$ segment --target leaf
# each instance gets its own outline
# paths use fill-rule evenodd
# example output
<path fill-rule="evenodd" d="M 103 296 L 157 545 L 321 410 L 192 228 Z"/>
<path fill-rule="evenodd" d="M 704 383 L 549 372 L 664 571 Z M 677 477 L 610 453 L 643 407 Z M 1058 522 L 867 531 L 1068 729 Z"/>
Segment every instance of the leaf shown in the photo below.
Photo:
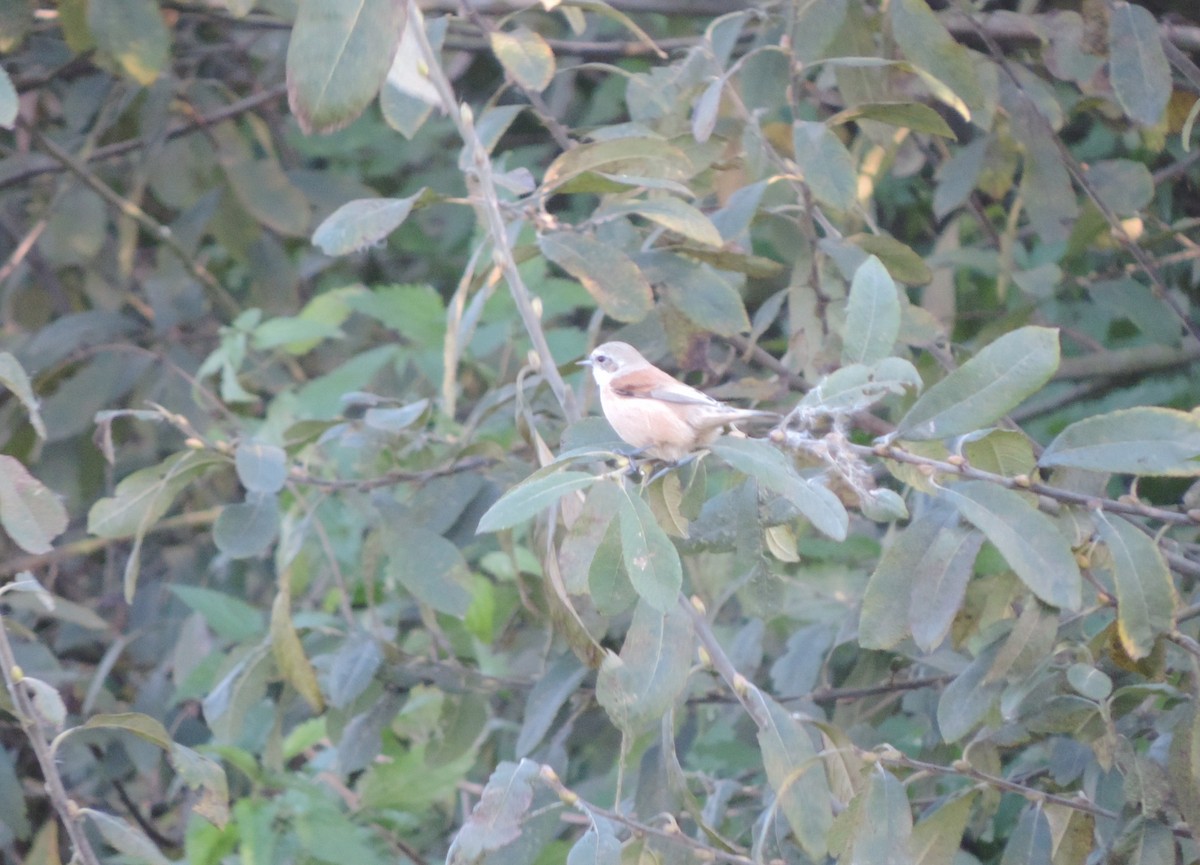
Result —
<path fill-rule="evenodd" d="M 383 655 L 377 640 L 366 631 L 354 631 L 334 654 L 329 668 L 327 689 L 330 705 L 337 709 L 344 709 L 358 697 L 370 684 L 383 661 Z"/>
<path fill-rule="evenodd" d="M 635 735 L 657 725 L 685 688 L 694 655 L 694 635 L 690 615 L 675 602 L 665 612 L 660 612 L 643 601 L 636 606 L 619 656 L 608 651 L 601 665 L 596 682 L 596 698 L 617 727 L 629 735 Z"/>
<path fill-rule="evenodd" d="M 650 178 L 680 182 L 688 179 L 692 170 L 690 161 L 685 153 L 662 139 L 645 137 L 627 137 L 581 144 L 561 154 L 548 167 L 543 175 L 542 188 L 547 194 L 585 173 L 602 173 L 608 176 Z"/>
<path fill-rule="evenodd" d="M 39 438 L 47 439 L 47 432 L 38 408 L 38 401 L 27 373 L 16 358 L 10 352 L 0 352 L 0 385 L 12 392 L 22 404 L 28 414 L 30 423 Z"/>
<path fill-rule="evenodd" d="M 553 52 L 548 43 L 538 34 L 522 25 L 510 32 L 494 30 L 489 35 L 492 50 L 506 71 L 522 88 L 540 93 L 550 84 L 555 73 L 555 60 Z"/>
<path fill-rule="evenodd" d="M 1093 513 L 1097 531 L 1112 559 L 1112 571 L 1117 597 L 1117 631 L 1126 653 L 1134 660 L 1140 660 L 1151 653 L 1159 636 L 1174 628 L 1175 590 L 1170 572 L 1156 543 L 1135 526 L 1120 518 L 1110 518 L 1098 508 Z"/>
<path fill-rule="evenodd" d="M 1119 215 L 1131 215 L 1146 207 L 1154 197 L 1154 179 L 1146 164 L 1128 159 L 1112 159 L 1089 163 L 1084 176 L 1103 203 Z"/>
<path fill-rule="evenodd" d="M 793 143 L 795 159 L 806 183 L 818 201 L 838 210 L 848 210 L 855 204 L 857 191 L 857 175 L 853 159 L 843 143 L 824 123 L 807 121 L 796 121 L 793 128 Z"/>
<path fill-rule="evenodd" d="M 32 829 L 28 814 L 30 802 L 17 775 L 12 756 L 6 748 L 0 748 L 0 813 L 4 814 L 4 822 L 7 828 L 18 840 L 29 841 Z M 57 826 L 50 824 L 42 824 L 49 825 L 51 832 L 57 832 Z M 29 862 L 33 857 L 28 855 L 25 860 Z"/>
<path fill-rule="evenodd" d="M 711 445 L 712 452 L 740 472 L 754 478 L 765 488 L 780 494 L 792 504 L 819 530 L 835 540 L 845 540 L 849 523 L 848 513 L 835 494 L 823 486 L 800 477 L 791 462 L 779 449 L 764 441 L 723 436 Z"/>
<path fill-rule="evenodd" d="M 856 270 L 851 283 L 847 304 L 843 339 L 842 364 L 856 363 L 872 364 L 890 355 L 899 333 L 901 309 L 896 285 L 878 258 L 872 255 Z"/>
<path fill-rule="evenodd" d="M 968 51 L 953 38 L 924 0 L 895 0 L 888 6 L 894 38 L 905 56 L 921 69 L 932 75 L 959 96 L 969 111 L 965 119 L 989 113 L 978 71 Z"/>
<path fill-rule="evenodd" d="M 573 491 L 588 487 L 599 479 L 593 474 L 576 471 L 556 471 L 550 474 L 535 474 L 508 491 L 483 514 L 476 529 L 477 534 L 499 531 L 519 524 L 533 517 L 554 504 L 563 496 Z"/>
<path fill-rule="evenodd" d="M 974 792 L 968 792 L 942 805 L 930 815 L 915 825 L 912 832 L 912 848 L 916 865 L 951 865 L 960 849 L 965 830 L 977 797 Z"/>
<path fill-rule="evenodd" d="M 705 246 L 720 247 L 723 243 L 722 237 L 710 219 L 696 207 L 672 196 L 661 196 L 654 199 L 619 202 L 602 206 L 592 217 L 592 222 L 597 223 L 622 216 L 634 214 L 649 220 L 687 239 Z"/>
<path fill-rule="evenodd" d="M 1067 681 L 1076 692 L 1090 700 L 1098 702 L 1106 699 L 1112 694 L 1113 684 L 1110 677 L 1090 664 L 1076 663 L 1067 668 Z"/>
<path fill-rule="evenodd" d="M 1052 853 L 1052 839 L 1049 824 L 1040 804 L 1031 804 L 1025 808 L 1010 836 L 999 865 L 1040 865 L 1051 861 Z"/>
<path fill-rule="evenodd" d="M 405 221 L 413 209 L 414 205 L 427 191 L 423 186 L 418 192 L 405 198 L 361 199 L 345 203 L 323 220 L 312 235 L 312 243 L 326 255 L 339 256 L 359 251 L 382 241 Z"/>
<path fill-rule="evenodd" d="M 262 638 L 264 631 L 264 622 L 261 612 L 238 597 L 204 587 L 173 584 L 168 589 L 190 608 L 201 615 L 213 632 L 232 642 L 244 642 Z"/>
<path fill-rule="evenodd" d="M 462 619 L 471 607 L 470 572 L 462 553 L 455 544 L 433 531 L 410 520 L 388 525 L 383 532 L 388 544 L 387 573 L 407 589 L 419 601 L 438 611 Z"/>
<path fill-rule="evenodd" d="M 847 241 L 867 253 L 878 257 L 894 280 L 911 285 L 924 285 L 932 280 L 932 272 L 922 257 L 909 246 L 887 235 L 879 234 L 860 233 L 846 237 Z"/>
<path fill-rule="evenodd" d="M 0 127 L 11 130 L 15 126 L 19 105 L 18 94 L 10 76 L 5 69 L 0 68 Z"/>
<path fill-rule="evenodd" d="M 14 457 L 0 453 L 0 523 L 13 542 L 29 553 L 42 554 L 51 551 L 53 539 L 65 531 L 68 521 L 68 513 L 62 501 L 36 478 Z"/>
<path fill-rule="evenodd" d="M 255 441 L 245 441 L 238 444 L 235 453 L 235 467 L 240 481 L 246 489 L 253 492 L 273 494 L 278 492 L 282 489 L 287 477 L 286 452 L 277 446 Z"/>
<path fill-rule="evenodd" d="M 904 102 L 878 102 L 874 103 L 861 103 L 842 110 L 826 120 L 829 126 L 833 126 L 866 119 L 953 139 L 957 139 L 955 133 L 940 115 L 930 107 L 920 103 Z"/>
<path fill-rule="evenodd" d="M 154 83 L 168 62 L 170 49 L 170 37 L 158 5 L 154 0 L 89 0 L 87 7 L 87 19 L 88 27 L 97 47 L 115 60 L 123 73 L 141 85 L 148 86 Z"/>
<path fill-rule="evenodd" d="M 859 364 L 843 366 L 823 379 L 802 398 L 798 406 L 827 415 L 848 414 L 862 410 L 890 395 L 902 395 L 911 390 L 919 391 L 922 385 L 920 375 L 910 362 L 901 358 L 888 357 L 870 367 Z"/>
<path fill-rule="evenodd" d="M 1142 6 L 1120 0 L 1112 4 L 1109 16 L 1109 74 L 1117 100 L 1130 118 L 1141 125 L 1150 126 L 1157 124 L 1162 117 L 1172 91 L 1171 70 L 1160 40 L 1159 23 L 1151 12 Z"/>
<path fill-rule="evenodd" d="M 1194 839 L 1200 838 L 1200 712 L 1195 701 L 1190 701 L 1183 709 L 1173 729 L 1167 764 L 1167 771 L 1176 804 Z"/>
<path fill-rule="evenodd" d="M 812 861 L 819 862 L 826 858 L 828 833 L 833 823 L 830 793 L 823 764 L 816 752 L 808 733 L 788 711 L 758 690 L 754 690 L 747 696 L 762 706 L 765 723 L 758 730 L 757 738 L 769 782 L 800 846 Z"/>
<path fill-rule="evenodd" d="M 973 467 L 1011 478 L 1022 474 L 1029 475 L 1035 470 L 1036 462 L 1031 441 L 1027 436 L 1014 430 L 994 429 L 981 438 L 973 438 L 963 443 L 962 452 Z"/>
<path fill-rule="evenodd" d="M 1050 605 L 1069 610 L 1077 610 L 1081 602 L 1082 578 L 1070 547 L 1053 522 L 1016 492 L 982 481 L 968 481 L 944 488 L 941 493 L 957 507 L 964 517 L 982 531 L 996 547 L 1016 574 L 1034 594 Z"/>
<path fill-rule="evenodd" d="M 622 846 L 611 822 L 594 816 L 588 829 L 572 847 L 567 856 L 566 865 L 620 865 L 622 858 Z"/>
<path fill-rule="evenodd" d="M 272 157 L 255 159 L 246 159 L 224 165 L 231 191 L 248 213 L 264 225 L 283 235 L 297 237 L 304 236 L 309 229 L 312 213 L 307 196 L 293 184 L 280 163 Z"/>
<path fill-rule="evenodd" d="M 936 713 L 937 726 L 943 740 L 948 743 L 958 742 L 974 729 L 989 712 L 1003 688 L 1003 683 L 998 681 L 988 681 L 987 677 L 1002 643 L 993 643 L 987 647 L 961 672 L 948 684 L 939 698 Z"/>
<path fill-rule="evenodd" d="M 946 438 L 971 432 L 994 422 L 1044 385 L 1057 369 L 1059 361 L 1058 329 L 1029 326 L 1008 333 L 991 343 L 959 368 L 930 388 L 912 407 L 898 425 L 897 436 L 902 439 L 919 440 Z"/>
<path fill-rule="evenodd" d="M 853 834 L 853 862 L 857 865 L 912 865 L 914 861 L 911 850 L 912 820 L 911 808 L 903 785 L 890 773 L 877 763 L 869 775 L 866 788 L 860 795 L 860 819 Z"/>
<path fill-rule="evenodd" d="M 1089 417 L 1068 426 L 1046 448 L 1038 463 L 1043 466 L 1077 468 L 1103 472 L 1169 476 L 1192 476 L 1200 474 L 1200 416 L 1167 408 L 1137 407 Z"/>
<path fill-rule="evenodd" d="M 277 496 L 273 494 L 258 493 L 252 491 L 247 493 L 245 502 L 225 505 L 213 526 L 213 540 L 219 550 L 234 559 L 247 558 L 263 554 L 277 538 L 280 526 L 280 516 Z"/>
<path fill-rule="evenodd" d="M 292 620 L 291 609 L 290 577 L 286 573 L 280 576 L 281 586 L 274 599 L 272 606 L 269 633 L 272 653 L 283 679 L 301 695 L 314 713 L 321 713 L 326 705 L 318 685 L 315 672 L 305 652 Z"/>
<path fill-rule="evenodd" d="M 514 746 L 514 754 L 519 757 L 525 757 L 536 748 L 550 729 L 560 709 L 576 691 L 589 672 L 572 653 L 566 652 L 558 657 L 536 680 L 525 702 L 525 710 L 521 728 Z"/>
<path fill-rule="evenodd" d="M 171 865 L 170 861 L 139 828 L 122 818 L 89 808 L 80 808 L 78 813 L 89 818 L 106 842 L 130 861 L 144 863 L 148 865 Z"/>
<path fill-rule="evenodd" d="M 750 330 L 750 324 L 742 297 L 731 277 L 706 264 L 688 260 L 692 257 L 692 249 L 673 252 L 654 251 L 639 255 L 637 262 L 646 278 L 658 288 L 659 296 L 701 329 L 725 336 L 732 336 Z"/>
<path fill-rule="evenodd" d="M 604 312 L 617 321 L 628 322 L 640 321 L 649 313 L 653 303 L 651 286 L 637 265 L 623 252 L 588 236 L 568 231 L 539 234 L 538 245 L 544 256 L 581 282 Z"/>
<path fill-rule="evenodd" d="M 451 844 L 447 862 L 479 863 L 485 853 L 499 849 L 513 842 L 521 835 L 522 825 L 533 800 L 532 781 L 536 779 L 539 769 L 537 763 L 523 759 L 517 764 L 506 761 L 500 763 L 489 778 L 481 796 Z"/>
<path fill-rule="evenodd" d="M 83 724 L 69 731 L 92 729 L 117 729 L 126 731 L 167 751 L 175 745 L 172 738 L 160 721 L 146 714 L 135 712 L 128 713 L 100 714 L 92 716 Z"/>
<path fill-rule="evenodd" d="M 406 4 L 400 0 L 362 0 L 353 4 L 341 0 L 304 0 L 300 4 L 288 46 L 286 71 L 289 105 L 304 133 L 330 132 L 345 126 L 359 115 L 375 97 L 387 75 L 404 29 Z"/>
<path fill-rule="evenodd" d="M 623 562 L 630 581 L 638 595 L 653 608 L 664 614 L 676 606 L 682 582 L 682 567 L 678 553 L 670 539 L 658 524 L 648 504 L 638 496 L 626 489 L 620 503 L 619 515 Z"/>
<path fill-rule="evenodd" d="M 193 811 L 203 817 L 219 829 L 223 829 L 229 821 L 229 801 L 228 780 L 220 764 L 183 745 L 172 743 L 169 750 L 169 760 L 182 781 L 194 790 L 198 790 L 201 794 L 189 805 Z"/>
<path fill-rule="evenodd" d="M 115 539 L 141 535 L 164 515 L 178 494 L 193 480 L 215 467 L 227 465 L 226 459 L 208 452 L 188 451 L 173 455 L 157 465 L 130 474 L 118 484 L 112 497 L 99 499 L 91 508 L 88 515 L 88 532 L 100 537 Z"/>

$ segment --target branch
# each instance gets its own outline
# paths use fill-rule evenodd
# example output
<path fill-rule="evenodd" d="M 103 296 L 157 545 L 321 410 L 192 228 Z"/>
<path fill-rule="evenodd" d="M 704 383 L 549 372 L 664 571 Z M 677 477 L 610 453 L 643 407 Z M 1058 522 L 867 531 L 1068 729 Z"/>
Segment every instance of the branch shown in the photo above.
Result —
<path fill-rule="evenodd" d="M 101 865 L 85 833 L 77 804 L 69 797 L 53 753 L 38 720 L 38 716 L 27 691 L 20 683 L 25 677 L 16 662 L 8 636 L 4 618 L 0 614 L 0 663 L 7 688 L 19 721 L 32 746 L 45 780 L 46 790 L 74 848 L 74 856 L 85 865 Z"/>
<path fill-rule="evenodd" d="M 566 385 L 558 371 L 556 362 L 548 344 L 531 294 L 518 269 L 501 208 L 488 153 L 476 132 L 470 107 L 459 104 L 448 79 L 422 25 L 416 0 L 408 0 L 408 19 L 419 44 L 428 72 L 429 79 L 439 94 L 443 108 L 455 124 L 470 156 L 470 167 L 465 174 L 475 202 L 484 219 L 492 245 L 494 262 L 503 272 L 526 331 L 537 353 L 540 369 L 563 411 L 568 422 L 574 422 L 580 418 L 573 393 Z"/>

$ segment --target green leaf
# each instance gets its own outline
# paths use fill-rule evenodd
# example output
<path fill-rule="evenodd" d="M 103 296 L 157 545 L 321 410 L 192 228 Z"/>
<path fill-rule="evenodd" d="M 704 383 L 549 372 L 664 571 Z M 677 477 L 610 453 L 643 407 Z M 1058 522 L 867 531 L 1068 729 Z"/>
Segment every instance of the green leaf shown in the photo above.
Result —
<path fill-rule="evenodd" d="M 1174 798 L 1180 812 L 1194 837 L 1200 835 L 1200 712 L 1195 701 L 1190 701 L 1183 709 L 1173 729 L 1167 764 L 1167 770 Z"/>
<path fill-rule="evenodd" d="M 303 236 L 308 232 L 312 214 L 312 209 L 307 197 L 289 178 L 278 161 L 272 157 L 249 159 L 224 165 L 231 191 L 248 213 L 262 224 L 283 235 L 297 237 Z"/>
<path fill-rule="evenodd" d="M 550 664 L 541 675 L 537 676 L 526 700 L 522 724 L 514 746 L 514 753 L 519 757 L 525 757 L 538 746 L 551 728 L 560 709 L 577 690 L 590 671 L 571 652 L 565 652 Z"/>
<path fill-rule="evenodd" d="M 661 139 L 628 137 L 581 144 L 563 153 L 552 162 L 543 175 L 542 189 L 548 193 L 585 173 L 602 173 L 607 176 L 649 178 L 680 182 L 686 180 L 692 172 L 691 162 L 683 151 Z"/>
<path fill-rule="evenodd" d="M 83 724 L 68 731 L 91 729 L 118 729 L 128 732 L 169 752 L 174 745 L 170 735 L 160 721 L 144 713 L 128 712 L 129 713 L 100 714 L 92 716 Z"/>
<path fill-rule="evenodd" d="M 28 414 L 30 423 L 40 439 L 47 439 L 47 432 L 38 408 L 38 401 L 27 373 L 16 358 L 10 352 L 0 352 L 0 385 L 12 392 L 22 404 Z"/>
<path fill-rule="evenodd" d="M 235 467 L 240 481 L 248 491 L 272 494 L 281 491 L 287 477 L 286 451 L 277 446 L 255 441 L 245 441 L 238 444 L 235 454 Z"/>
<path fill-rule="evenodd" d="M 648 504 L 636 494 L 625 489 L 619 508 L 620 533 L 625 570 L 637 594 L 651 607 L 664 613 L 675 608 L 682 583 L 682 567 L 678 553 L 670 539 L 657 522 Z"/>
<path fill-rule="evenodd" d="M 800 846 L 812 861 L 819 862 L 825 860 L 829 831 L 833 823 L 830 793 L 823 764 L 814 747 L 808 733 L 786 709 L 755 689 L 747 696 L 762 706 L 765 723 L 759 728 L 757 737 L 769 783 L 776 794 L 777 800 Z"/>
<path fill-rule="evenodd" d="M 1171 409 L 1152 407 L 1137 407 L 1089 417 L 1068 426 L 1046 448 L 1039 461 L 1042 466 L 1077 468 L 1103 472 L 1171 476 L 1192 476 L 1200 474 L 1200 415 Z"/>
<path fill-rule="evenodd" d="M 918 67 L 930 74 L 953 90 L 969 110 L 968 121 L 977 115 L 990 114 L 977 68 L 968 51 L 953 38 L 924 0 L 895 0 L 888 6 L 894 38 L 905 56 Z"/>
<path fill-rule="evenodd" d="M 588 236 L 568 231 L 560 231 L 539 235 L 538 245 L 544 256 L 581 282 L 604 312 L 618 322 L 640 322 L 649 313 L 653 303 L 651 286 L 637 265 L 623 252 Z"/>
<path fill-rule="evenodd" d="M 420 601 L 438 611 L 461 619 L 466 616 L 471 604 L 470 571 L 458 547 L 444 537 L 410 520 L 387 525 L 384 534 L 388 547 L 387 572 Z"/>
<path fill-rule="evenodd" d="M 140 566 L 140 547 L 145 534 L 167 511 L 178 494 L 193 480 L 203 475 L 216 466 L 227 465 L 225 458 L 208 451 L 187 451 L 167 458 L 163 463 L 132 473 L 119 483 L 113 497 L 100 499 L 91 508 L 88 515 L 88 531 L 101 537 L 115 538 L 130 537 L 134 539 L 123 578 L 126 600 L 131 601 L 135 592 Z"/>
<path fill-rule="evenodd" d="M 971 432 L 991 424 L 1038 390 L 1051 378 L 1059 363 L 1058 329 L 1029 326 L 1008 333 L 991 343 L 959 368 L 930 388 L 912 407 L 896 428 L 900 439 L 919 440 L 946 438 Z"/>
<path fill-rule="evenodd" d="M 593 214 L 592 221 L 598 223 L 619 217 L 634 214 L 649 220 L 687 239 L 705 246 L 720 247 L 723 243 L 722 237 L 710 219 L 696 207 L 672 196 L 661 196 L 652 199 L 618 202 L 604 205 Z"/>
<path fill-rule="evenodd" d="M 200 795 L 189 804 L 193 812 L 203 817 L 218 828 L 224 828 L 229 818 L 229 803 L 228 780 L 220 764 L 183 745 L 172 743 L 169 750 L 170 762 L 182 781 L 194 790 L 198 790 Z"/>
<path fill-rule="evenodd" d="M 414 205 L 427 191 L 424 187 L 416 193 L 405 198 L 360 199 L 344 204 L 322 221 L 313 234 L 311 242 L 327 255 L 338 256 L 362 250 L 383 240 L 405 221 L 413 209 Z"/>
<path fill-rule="evenodd" d="M 839 138 L 824 123 L 807 121 L 796 121 L 793 130 L 793 141 L 795 160 L 801 171 L 805 181 L 818 201 L 838 210 L 848 210 L 855 204 L 857 191 L 857 176 L 853 158 Z"/>
<path fill-rule="evenodd" d="M 799 403 L 801 407 L 829 415 L 843 415 L 862 410 L 890 395 L 902 395 L 911 390 L 919 391 L 922 385 L 920 375 L 910 362 L 901 358 L 889 357 L 872 366 L 852 364 L 840 368 L 823 379 L 805 395 Z"/>
<path fill-rule="evenodd" d="M 566 865 L 620 865 L 622 858 L 622 846 L 611 821 L 593 816 L 588 829 L 571 848 L 566 859 Z"/>
<path fill-rule="evenodd" d="M 327 688 L 330 705 L 337 709 L 345 709 L 369 686 L 383 661 L 383 653 L 376 638 L 364 631 L 355 630 L 334 654 L 328 673 Z"/>
<path fill-rule="evenodd" d="M 86 22 L 97 47 L 115 60 L 123 73 L 141 85 L 148 86 L 155 82 L 169 60 L 170 38 L 157 2 L 153 0 L 88 0 Z"/>
<path fill-rule="evenodd" d="M 1113 684 L 1110 677 L 1090 664 L 1076 663 L 1067 668 L 1067 679 L 1072 688 L 1084 697 L 1097 702 L 1107 699 L 1112 694 Z"/>
<path fill-rule="evenodd" d="M 590 473 L 574 471 L 555 471 L 549 474 L 535 474 L 508 491 L 483 514 L 476 529 L 477 533 L 494 532 L 513 527 L 535 516 L 558 501 L 561 497 L 573 491 L 585 488 L 596 482 L 598 478 Z"/>
<path fill-rule="evenodd" d="M 122 818 L 89 808 L 80 808 L 79 813 L 89 818 L 106 843 L 125 856 L 127 861 L 142 863 L 146 865 L 171 865 L 171 862 L 139 828 Z"/>
<path fill-rule="evenodd" d="M 659 724 L 663 715 L 670 710 L 685 687 L 693 658 L 693 627 L 689 614 L 674 602 L 664 614 L 641 601 L 635 609 L 619 656 L 608 652 L 601 665 L 596 681 L 596 698 L 617 727 L 629 735 L 635 735 Z"/>
<path fill-rule="evenodd" d="M 63 502 L 37 479 L 14 457 L 0 454 L 0 523 L 13 542 L 29 553 L 42 554 L 51 551 L 53 539 L 67 529 L 68 514 Z"/>
<path fill-rule="evenodd" d="M 175 584 L 169 587 L 171 592 L 190 608 L 201 615 L 215 634 L 233 642 L 246 642 L 261 638 L 264 633 L 264 621 L 261 611 L 232 595 L 201 587 Z"/>
<path fill-rule="evenodd" d="M 1170 66 L 1162 46 L 1158 22 L 1153 13 L 1142 6 L 1118 0 L 1112 4 L 1109 14 L 1109 76 L 1118 101 L 1126 113 L 1132 120 L 1145 126 L 1153 126 L 1161 120 L 1172 91 L 1172 80 Z"/>
<path fill-rule="evenodd" d="M 1031 474 L 1037 465 L 1030 439 L 1022 433 L 1014 430 L 994 429 L 981 438 L 973 438 L 963 444 L 962 453 L 973 467 L 1008 477 L 1014 477 L 1021 474 Z"/>
<path fill-rule="evenodd" d="M 481 796 L 450 845 L 447 862 L 480 862 L 485 853 L 504 847 L 520 837 L 527 813 L 533 801 L 533 782 L 538 777 L 539 765 L 523 758 L 518 764 L 506 761 L 499 764 L 490 776 Z"/>
<path fill-rule="evenodd" d="M 492 50 L 506 71 L 522 88 L 539 93 L 549 85 L 555 75 L 555 59 L 551 46 L 539 35 L 522 25 L 510 32 L 494 30 L 489 35 Z"/>
<path fill-rule="evenodd" d="M 1039 804 L 1032 804 L 1025 808 L 1009 838 L 999 865 L 1040 865 L 1051 861 L 1052 853 L 1052 837 L 1048 820 Z"/>
<path fill-rule="evenodd" d="M 314 713 L 321 713 L 325 708 L 324 700 L 319 688 L 315 672 L 305 652 L 292 620 L 291 611 L 291 594 L 287 584 L 287 574 L 282 577 L 283 585 L 276 595 L 272 605 L 269 632 L 272 654 L 283 679 L 301 695 Z"/>
<path fill-rule="evenodd" d="M 932 271 L 919 254 L 907 245 L 888 235 L 861 233 L 850 236 L 846 240 L 863 251 L 878 258 L 883 264 L 892 278 L 909 285 L 924 285 L 932 280 Z"/>
<path fill-rule="evenodd" d="M 1069 610 L 1077 610 L 1081 602 L 1082 578 L 1071 548 L 1052 520 L 1041 513 L 1018 493 L 983 481 L 969 481 L 942 488 L 942 495 L 955 505 L 965 518 L 981 530 L 996 547 L 1016 574 L 1034 594 L 1050 605 Z"/>
<path fill-rule="evenodd" d="M 7 748 L 0 748 L 0 813 L 4 814 L 4 822 L 7 828 L 18 840 L 29 841 L 32 829 L 28 813 L 30 801 L 17 774 L 13 759 Z"/>
<path fill-rule="evenodd" d="M 865 648 L 892 649 L 909 633 L 921 649 L 932 652 L 945 638 L 963 600 L 974 561 L 983 540 L 979 533 L 959 526 L 957 514 L 932 513 L 915 520 L 895 537 L 880 559 L 864 593 L 859 626 L 859 641 Z"/>
<path fill-rule="evenodd" d="M 400 0 L 362 0 L 353 4 L 341 0 L 302 0 L 291 34 L 286 61 L 286 75 L 290 107 L 304 133 L 333 131 L 346 125 L 358 116 L 376 96 L 391 66 L 406 20 L 406 4 Z"/>
<path fill-rule="evenodd" d="M 915 862 L 911 852 L 912 814 L 904 786 L 878 763 L 869 775 L 866 788 L 860 795 L 859 813 L 860 817 L 852 837 L 853 861 L 856 865 L 911 865 Z"/>
<path fill-rule="evenodd" d="M 948 743 L 958 742 L 974 729 L 984 718 L 991 709 L 1003 688 L 1003 682 L 989 681 L 987 677 L 1002 643 L 993 643 L 982 651 L 973 661 L 948 684 L 939 698 L 936 713 L 937 726 L 943 740 Z"/>
<path fill-rule="evenodd" d="M 874 103 L 863 103 L 849 107 L 828 118 L 827 123 L 832 126 L 866 119 L 948 138 L 957 139 L 955 133 L 940 115 L 930 107 L 920 103 L 904 102 L 878 102 Z"/>
<path fill-rule="evenodd" d="M 213 526 L 213 540 L 219 550 L 234 559 L 254 557 L 265 552 L 279 535 L 280 515 L 277 495 L 249 491 L 244 502 L 225 505 Z"/>
<path fill-rule="evenodd" d="M 10 130 L 14 128 L 19 106 L 18 95 L 11 78 L 5 69 L 0 68 L 0 127 Z"/>
<path fill-rule="evenodd" d="M 1109 518 L 1103 511 L 1095 510 L 1093 514 L 1098 534 L 1112 558 L 1112 572 L 1117 598 L 1117 632 L 1126 653 L 1135 660 L 1149 656 L 1157 638 L 1173 629 L 1176 600 L 1174 584 L 1170 572 L 1156 543 L 1134 525 L 1119 517 Z"/>
<path fill-rule="evenodd" d="M 638 258 L 646 277 L 660 290 L 660 296 L 689 320 L 702 329 L 723 336 L 731 336 L 749 331 L 750 323 L 742 296 L 726 274 L 722 274 L 708 264 L 691 262 L 675 254 L 654 252 Z"/>
<path fill-rule="evenodd" d="M 799 476 L 790 460 L 777 448 L 765 441 L 724 436 L 710 446 L 713 453 L 737 470 L 756 479 L 760 485 L 783 496 L 792 504 L 819 530 L 835 540 L 845 540 L 850 516 L 835 494 L 819 483 L 809 481 Z"/>
<path fill-rule="evenodd" d="M 968 792 L 942 805 L 934 812 L 913 827 L 912 838 L 913 857 L 916 865 L 951 865 L 960 849 L 967 824 L 977 797 L 974 792 Z"/>
<path fill-rule="evenodd" d="M 1154 179 L 1148 167 L 1141 162 L 1128 159 L 1112 159 L 1089 163 L 1085 171 L 1085 178 L 1105 205 L 1119 215 L 1132 215 L 1148 205 L 1154 196 Z"/>
<path fill-rule="evenodd" d="M 901 309 L 896 285 L 878 258 L 872 255 L 856 270 L 852 280 L 847 303 L 842 354 L 842 364 L 872 364 L 890 355 L 899 333 Z"/>

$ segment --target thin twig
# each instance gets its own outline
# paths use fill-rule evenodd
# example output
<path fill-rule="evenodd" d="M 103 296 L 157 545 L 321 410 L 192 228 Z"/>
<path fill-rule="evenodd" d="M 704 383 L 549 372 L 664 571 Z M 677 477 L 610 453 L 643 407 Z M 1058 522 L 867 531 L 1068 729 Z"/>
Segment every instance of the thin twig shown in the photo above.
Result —
<path fill-rule="evenodd" d="M 473 197 L 484 219 L 493 247 L 493 259 L 503 272 L 526 331 L 538 356 L 542 374 L 562 409 L 567 421 L 572 423 L 580 419 L 573 393 L 566 385 L 558 371 L 556 362 L 548 344 L 530 292 L 518 269 L 501 208 L 488 153 L 476 132 L 471 111 L 466 105 L 460 106 L 423 27 L 416 25 L 413 29 L 428 70 L 429 79 L 438 93 L 444 109 L 452 119 L 470 155 L 470 167 L 467 172 L 467 180 L 473 188 Z M 420 21 L 416 0 L 409 0 L 409 21 Z"/>
<path fill-rule="evenodd" d="M 17 664 L 8 636 L 4 618 L 0 614 L 0 664 L 3 668 L 3 677 L 23 730 L 28 738 L 43 773 L 47 792 L 74 848 L 74 856 L 85 865 L 101 865 L 85 833 L 78 807 L 68 794 L 58 767 L 27 690 L 19 684 L 23 674 Z"/>

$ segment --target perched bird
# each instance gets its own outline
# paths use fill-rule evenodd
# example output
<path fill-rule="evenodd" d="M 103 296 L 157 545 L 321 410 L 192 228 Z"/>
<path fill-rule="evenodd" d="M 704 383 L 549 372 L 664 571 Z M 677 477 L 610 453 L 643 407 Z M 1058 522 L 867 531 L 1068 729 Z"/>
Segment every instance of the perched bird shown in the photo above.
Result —
<path fill-rule="evenodd" d="M 599 389 L 602 409 L 607 420 L 621 439 L 638 449 L 641 455 L 674 463 L 714 440 L 723 428 L 740 421 L 758 418 L 779 418 L 776 413 L 731 407 L 676 379 L 651 363 L 629 344 L 615 341 L 600 345 L 580 364 L 590 366 Z"/>

